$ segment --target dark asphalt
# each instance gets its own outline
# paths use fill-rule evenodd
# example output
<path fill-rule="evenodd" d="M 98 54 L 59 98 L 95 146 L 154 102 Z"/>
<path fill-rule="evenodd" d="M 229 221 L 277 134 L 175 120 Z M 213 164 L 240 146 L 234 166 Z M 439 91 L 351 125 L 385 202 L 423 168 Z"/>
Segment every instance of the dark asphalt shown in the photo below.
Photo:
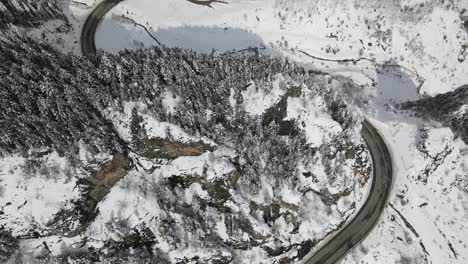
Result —
<path fill-rule="evenodd" d="M 83 27 L 81 34 L 81 47 L 83 55 L 88 57 L 92 57 L 96 56 L 95 36 L 97 28 L 107 13 L 118 4 L 124 0 L 104 0 L 100 2 L 87 18 Z"/>
<path fill-rule="evenodd" d="M 352 220 L 339 231 L 322 247 L 311 256 L 308 256 L 307 260 L 302 263 L 306 264 L 330 264 L 338 262 L 351 249 L 362 241 L 371 231 L 378 221 L 386 205 L 391 188 L 393 179 L 393 172 L 391 155 L 382 137 L 374 126 L 367 120 L 363 120 L 361 134 L 369 150 L 373 164 L 373 176 L 370 191 L 366 201 Z"/>
<path fill-rule="evenodd" d="M 372 158 L 373 166 L 373 176 L 372 183 L 368 198 L 353 219 L 339 231 L 324 245 L 311 256 L 307 256 L 303 262 L 305 264 L 328 264 L 335 263 L 341 259 L 347 252 L 362 241 L 371 231 L 378 221 L 381 214 L 386 206 L 393 179 L 393 172 L 391 155 L 382 137 L 377 130 L 367 119 L 363 123 L 361 134 L 368 148 Z M 81 43 L 82 51 L 85 56 L 92 57 L 96 56 L 95 38 L 96 30 L 102 20 L 108 11 L 124 0 L 103 0 L 91 13 L 88 17 L 84 25 L 81 36 Z"/>

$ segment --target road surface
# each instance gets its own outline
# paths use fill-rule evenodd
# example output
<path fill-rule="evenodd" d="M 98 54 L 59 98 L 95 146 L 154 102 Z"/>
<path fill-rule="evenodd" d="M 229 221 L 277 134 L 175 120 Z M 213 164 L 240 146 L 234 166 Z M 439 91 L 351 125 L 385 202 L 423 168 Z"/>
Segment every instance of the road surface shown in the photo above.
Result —
<path fill-rule="evenodd" d="M 366 237 L 377 223 L 381 214 L 385 208 L 392 184 L 393 173 L 391 155 L 382 137 L 374 126 L 367 120 L 363 120 L 361 134 L 369 150 L 373 164 L 373 176 L 370 190 L 367 199 L 353 219 L 340 230 L 325 244 L 312 255 L 305 258 L 304 264 L 329 264 L 338 262 L 349 250 L 358 244 Z"/>
<path fill-rule="evenodd" d="M 373 164 L 373 176 L 369 195 L 363 206 L 359 210 L 353 219 L 340 230 L 333 234 L 322 247 L 304 258 L 302 263 L 307 264 L 324 264 L 335 263 L 341 259 L 352 248 L 358 244 L 369 234 L 378 221 L 381 214 L 386 206 L 392 183 L 393 173 L 391 155 L 382 137 L 374 126 L 367 119 L 363 123 L 361 134 L 370 152 Z M 91 13 L 88 17 L 84 25 L 81 36 L 81 43 L 82 51 L 85 56 L 93 57 L 96 55 L 95 38 L 96 29 L 106 14 L 114 7 L 124 0 L 103 0 Z"/>
<path fill-rule="evenodd" d="M 95 36 L 97 28 L 107 13 L 118 4 L 124 0 L 104 0 L 100 2 L 88 16 L 83 27 L 81 34 L 81 47 L 83 55 L 90 57 L 94 57 L 96 55 Z"/>

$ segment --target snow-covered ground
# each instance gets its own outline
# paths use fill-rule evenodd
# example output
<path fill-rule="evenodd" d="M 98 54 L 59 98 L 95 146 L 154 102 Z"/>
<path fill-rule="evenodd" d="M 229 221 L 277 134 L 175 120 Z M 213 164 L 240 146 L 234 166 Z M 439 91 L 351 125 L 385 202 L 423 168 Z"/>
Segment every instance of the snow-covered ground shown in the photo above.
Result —
<path fill-rule="evenodd" d="M 459 139 L 454 139 L 450 129 L 437 126 L 432 126 L 419 119 L 397 115 L 394 120 L 378 121 L 377 126 L 384 134 L 392 150 L 396 169 L 396 178 L 389 202 L 390 206 L 386 209 L 378 226 L 363 243 L 359 246 L 345 259 L 344 263 L 464 263 L 468 260 L 467 250 L 468 243 L 466 239 L 468 232 L 465 219 L 468 215 L 467 173 L 468 159 L 468 147 Z M 420 140 L 421 129 L 426 129 L 427 137 Z M 414 227 L 413 232 L 409 226 Z"/>
<path fill-rule="evenodd" d="M 80 40 L 81 30 L 84 22 L 88 15 L 92 10 L 92 8 L 100 1 L 96 0 L 64 0 L 62 4 L 63 5 L 63 9 L 68 21 L 58 20 L 50 20 L 37 28 L 27 28 L 28 34 L 39 39 L 46 41 L 52 44 L 57 48 L 65 53 L 72 53 L 77 55 L 81 54 Z"/>
<path fill-rule="evenodd" d="M 369 187 L 370 157 L 363 146 L 363 142 L 358 136 L 358 127 L 352 126 L 345 128 L 331 117 L 324 98 L 342 82 L 329 82 L 330 77 L 318 75 L 309 80 L 310 87 L 296 82 L 291 78 L 277 73 L 270 84 L 253 79 L 250 85 L 256 89 L 246 88 L 243 92 L 246 97 L 259 98 L 263 95 L 268 94 L 261 104 L 256 101 L 246 100 L 241 103 L 235 102 L 231 109 L 243 108 L 239 114 L 229 110 L 225 119 L 241 118 L 243 112 L 245 124 L 260 119 L 274 106 L 281 103 L 292 87 L 300 87 L 301 91 L 287 97 L 286 114 L 285 120 L 293 120 L 300 125 L 298 135 L 292 137 L 277 135 L 270 128 L 250 127 L 242 134 L 230 135 L 229 128 L 218 127 L 227 134 L 225 142 L 215 142 L 189 134 L 176 125 L 156 120 L 147 106 L 140 102 L 124 102 L 121 110 L 109 108 L 105 113 L 114 124 L 120 136 L 133 147 L 136 135 L 134 129 L 141 126 L 146 137 L 189 143 L 202 141 L 217 148 L 197 156 L 179 157 L 173 160 L 154 159 L 141 153 L 132 153 L 132 158 L 138 163 L 110 192 L 98 205 L 99 213 L 83 233 L 72 237 L 54 236 L 55 225 L 35 227 L 36 230 L 44 231 L 39 239 L 32 238 L 20 241 L 21 258 L 25 261 L 34 257 L 59 256 L 75 251 L 100 249 L 109 250 L 109 243 L 125 243 L 131 233 L 143 234 L 149 230 L 156 238 L 151 249 L 170 263 L 196 263 L 197 259 L 209 263 L 218 258 L 236 263 L 268 263 L 301 259 L 304 254 L 298 253 L 302 247 L 311 247 L 330 233 L 335 231 L 354 214 L 364 201 Z M 76 194 L 71 195 L 69 189 L 63 189 L 68 195 L 60 196 L 61 204 L 57 205 L 55 210 L 38 212 L 42 218 L 49 220 L 61 210 L 73 210 L 71 200 L 77 199 Z M 160 108 L 182 110 L 175 100 L 167 104 L 162 104 Z M 350 109 L 337 114 L 345 114 L 359 123 L 360 113 L 347 113 Z M 26 191 L 26 197 L 20 192 L 15 195 L 19 201 L 27 199 L 30 192 Z M 168 86 L 164 93 L 174 99 L 173 87 Z M 29 230 L 14 230 L 15 235 L 29 235 Z M 49 189 L 41 187 L 38 197 L 49 193 Z M 5 217 L 3 224 L 11 224 L 12 217 Z M 48 184 L 40 177 L 35 177 L 42 184 Z M 265 134 L 259 138 L 248 133 Z M 65 186 L 71 187 L 76 185 L 76 180 Z M 20 211 L 17 215 L 27 217 L 26 213 Z M 136 125 L 136 115 L 142 118 Z M 83 162 L 88 157 L 83 153 Z"/>
<path fill-rule="evenodd" d="M 284 55 L 299 54 L 299 49 L 315 56 L 330 59 L 357 58 L 362 57 L 375 59 L 377 63 L 391 61 L 407 68 L 425 82 L 420 91 L 431 95 L 452 90 L 461 85 L 468 79 L 468 62 L 465 58 L 468 52 L 465 46 L 468 40 L 468 34 L 461 20 L 462 8 L 468 8 L 468 1 L 461 0 L 444 3 L 443 1 L 402 0 L 380 1 L 368 0 L 364 1 L 308 0 L 293 1 L 245 0 L 230 0 L 227 4 L 213 3 L 213 8 L 195 5 L 185 0 L 173 0 L 163 1 L 141 0 L 139 1 L 124 1 L 108 15 L 99 29 L 96 40 L 98 48 L 114 52 L 126 48 L 138 48 L 156 45 L 155 37 L 162 45 L 189 48 L 205 52 L 215 49 L 221 52 L 234 49 L 238 50 L 250 47 L 267 47 L 271 53 L 280 53 Z M 336 63 L 325 63 L 314 60 L 315 67 L 336 69 Z M 348 65 L 354 70 L 368 66 L 364 60 L 356 66 Z"/>
<path fill-rule="evenodd" d="M 389 203 L 380 222 L 367 239 L 344 259 L 343 263 L 468 263 L 468 173 L 468 147 L 447 128 L 436 122 L 415 117 L 409 112 L 396 110 L 396 103 L 418 99 L 425 94 L 433 95 L 450 91 L 468 81 L 468 65 L 467 54 L 468 32 L 461 22 L 462 9 L 468 7 L 467 0 L 443 1 L 422 0 L 358 1 L 318 0 L 276 1 L 260 0 L 228 1 L 228 4 L 213 3 L 213 8 L 195 5 L 185 0 L 156 1 L 152 0 L 128 1 L 122 3 L 108 15 L 97 32 L 97 47 L 107 51 L 116 52 L 125 48 L 136 49 L 157 45 L 155 38 L 165 46 L 189 48 L 202 52 L 224 52 L 255 47 L 267 54 L 289 57 L 308 68 L 325 70 L 335 76 L 350 77 L 361 86 L 335 85 L 355 109 L 370 117 L 387 141 L 393 155 L 395 167 L 395 180 Z M 139 188 L 143 179 L 153 183 L 163 171 L 175 170 L 173 166 L 160 168 L 147 178 L 136 172 L 130 174 L 116 186 L 100 206 L 101 214 L 88 232 L 102 232 L 102 237 L 115 236 L 115 226 L 109 226 L 113 219 L 128 219 L 133 227 L 143 221 L 150 221 L 161 212 L 151 203 L 152 196 L 143 196 L 134 190 Z M 313 125 L 306 129 L 306 133 L 321 134 L 325 142 L 338 128 L 322 110 L 319 96 L 309 103 L 296 98 L 289 98 L 288 118 L 298 118 Z M 88 6 L 70 3 L 70 12 L 74 33 L 54 39 L 58 34 L 47 35 L 51 41 L 62 45 L 64 50 L 79 52 L 78 40 L 80 24 L 90 10 Z M 255 93 L 252 85 L 245 91 L 247 112 L 258 115 L 282 94 L 276 91 L 267 94 L 262 91 Z M 167 241 L 161 240 L 156 247 L 174 259 L 181 255 L 189 257 L 196 249 L 174 251 Z M 332 217 L 319 225 L 315 222 L 303 227 L 305 234 L 323 234 L 325 226 L 335 223 Z M 205 198 L 206 194 L 196 183 L 186 190 L 185 202 L 190 204 L 195 197 Z M 182 160 L 178 169 L 197 170 L 196 164 L 206 162 L 210 157 L 201 156 L 195 161 Z M 330 59 L 349 59 L 368 58 L 376 61 L 360 60 L 355 63 L 326 62 L 303 54 Z M 50 199 L 44 212 L 51 216 L 60 206 L 60 201 Z M 17 157 L 11 157 L 13 163 L 3 164 L 2 174 L 11 171 L 16 175 L 14 164 L 23 162 Z M 7 177 L 9 186 L 25 186 L 26 180 Z M 264 257 L 260 251 L 251 251 L 250 262 L 259 262 Z M 332 216 L 340 213 L 351 202 L 339 201 Z M 70 190 L 72 184 L 65 184 L 64 199 L 72 199 L 76 194 Z M 166 103 L 168 112 L 177 104 L 177 97 L 169 96 Z M 57 251 L 61 250 L 62 238 L 50 238 L 49 245 L 56 245 Z M 285 189 L 287 203 L 298 204 L 295 196 Z M 326 174 L 317 167 L 315 173 L 321 177 L 319 184 L 326 184 Z M 221 239 L 227 237 L 223 225 L 215 227 Z M 146 125 L 160 125 L 157 121 L 146 118 Z M 124 139 L 128 132 L 124 126 L 118 128 Z M 119 119 L 127 117 L 115 115 L 116 124 L 122 124 Z M 51 28 L 53 23 L 34 33 L 38 37 L 44 28 Z M 278 225 L 289 228 L 284 222 L 278 221 Z M 31 214 L 23 217 L 37 217 L 33 210 Z M 43 242 L 33 241 L 33 248 Z M 8 192 L 9 197 L 15 197 L 16 193 Z M 90 7 L 96 1 L 86 1 Z M 316 198 L 317 207 L 323 204 Z M 211 253 L 200 251 L 200 256 Z M 21 198 L 16 201 L 20 206 Z"/>
<path fill-rule="evenodd" d="M 77 198 L 80 193 L 74 189 L 77 178 L 74 177 L 80 172 L 71 169 L 66 160 L 54 152 L 46 154 L 44 158 L 38 159 L 31 158 L 27 159 L 18 155 L 3 158 L 0 162 L 0 199 L 1 209 L 0 224 L 9 226 L 14 235 L 22 235 L 34 229 L 44 229 L 51 219 L 65 204 L 66 200 Z"/>
<path fill-rule="evenodd" d="M 115 52 L 124 48 L 139 48 L 157 45 L 143 26 L 164 45 L 188 48 L 203 52 L 209 52 L 214 49 L 221 53 L 234 49 L 239 50 L 250 47 L 265 48 L 268 54 L 288 56 L 310 67 L 324 69 L 337 75 L 348 76 L 364 86 L 358 91 L 343 88 L 343 93 L 349 94 L 349 100 L 363 109 L 379 127 L 391 147 L 396 168 L 394 188 L 390 200 L 391 205 L 386 210 L 379 225 L 364 243 L 345 259 L 344 263 L 465 263 L 468 259 L 468 230 L 464 219 L 468 216 L 467 173 L 467 146 L 459 139 L 454 139 L 452 131 L 437 124 L 416 118 L 407 113 L 394 110 L 394 103 L 419 99 L 424 93 L 432 95 L 452 90 L 468 81 L 468 65 L 466 45 L 468 41 L 468 33 L 460 19 L 462 9 L 468 7 L 468 1 L 437 2 L 439 1 L 232 1 L 227 4 L 213 4 L 213 9 L 194 5 L 184 0 L 160 1 L 137 1 L 126 1 L 112 11 L 98 31 L 97 44 L 99 48 Z M 355 63 L 339 64 L 335 62 L 325 62 L 305 56 L 299 50 L 318 57 L 330 59 L 367 58 L 375 59 L 377 64 L 364 60 Z M 416 233 L 412 233 L 406 225 L 406 221 L 413 226 Z M 381 66 L 383 62 L 404 67 Z M 427 138 L 421 139 L 422 131 L 427 131 Z M 427 153 L 421 152 L 421 148 L 427 148 Z M 435 162 L 436 157 L 442 160 Z"/>
<path fill-rule="evenodd" d="M 378 225 L 365 241 L 346 257 L 344 263 L 465 263 L 468 259 L 467 249 L 468 245 L 468 230 L 464 220 L 468 215 L 468 146 L 459 138 L 455 138 L 451 130 L 437 122 L 416 117 L 411 112 L 396 110 L 394 105 L 409 99 L 416 99 L 418 95 L 413 92 L 387 93 L 391 89 L 401 89 L 406 88 L 411 92 L 417 84 L 411 82 L 406 74 L 392 70 L 381 72 L 377 82 L 377 92 L 369 98 L 369 104 L 364 108 L 386 140 L 393 156 L 395 170 L 395 180 L 389 204 Z"/>

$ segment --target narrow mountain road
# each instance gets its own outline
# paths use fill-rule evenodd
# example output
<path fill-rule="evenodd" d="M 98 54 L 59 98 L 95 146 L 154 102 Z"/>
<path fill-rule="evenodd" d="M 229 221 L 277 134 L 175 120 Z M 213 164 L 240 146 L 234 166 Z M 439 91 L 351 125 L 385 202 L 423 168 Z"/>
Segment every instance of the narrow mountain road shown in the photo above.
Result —
<path fill-rule="evenodd" d="M 392 180 L 393 173 L 391 155 L 382 137 L 374 126 L 367 120 L 363 120 L 361 134 L 370 152 L 373 164 L 373 176 L 370 190 L 367 199 L 353 219 L 340 230 L 332 236 L 332 238 L 312 255 L 305 258 L 304 264 L 329 264 L 338 262 L 351 249 L 367 236 L 377 223 L 382 212 L 387 204 L 387 199 L 389 195 L 393 179 Z"/>
<path fill-rule="evenodd" d="M 340 230 L 333 234 L 322 247 L 304 258 L 302 263 L 307 264 L 328 264 L 335 263 L 344 257 L 347 252 L 362 241 L 371 231 L 378 221 L 387 203 L 393 179 L 393 172 L 391 155 L 382 137 L 374 126 L 367 119 L 363 123 L 361 134 L 370 152 L 373 164 L 373 177 L 369 195 L 363 206 L 359 210 L 353 219 Z M 103 0 L 91 13 L 88 17 L 84 25 L 81 36 L 81 43 L 82 51 L 85 56 L 92 57 L 96 56 L 95 36 L 97 28 L 104 17 L 110 10 L 124 0 Z"/>
<path fill-rule="evenodd" d="M 81 34 L 81 47 L 83 55 L 88 57 L 92 57 L 96 56 L 96 52 L 97 52 L 95 44 L 95 37 L 97 28 L 103 19 L 106 14 L 123 0 L 104 0 L 100 2 L 88 16 L 83 27 Z"/>

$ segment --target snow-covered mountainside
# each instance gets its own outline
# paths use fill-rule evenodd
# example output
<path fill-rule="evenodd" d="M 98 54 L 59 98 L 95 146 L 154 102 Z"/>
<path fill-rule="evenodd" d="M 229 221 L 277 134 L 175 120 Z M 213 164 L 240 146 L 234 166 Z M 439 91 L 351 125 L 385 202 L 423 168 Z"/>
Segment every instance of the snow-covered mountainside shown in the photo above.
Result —
<path fill-rule="evenodd" d="M 372 159 L 359 133 L 364 116 L 370 119 L 385 139 L 393 157 L 395 179 L 388 205 L 373 232 L 344 258 L 342 263 L 466 263 L 468 259 L 468 149 L 467 145 L 468 77 L 468 2 L 462 1 L 390 0 L 340 1 L 334 0 L 214 1 L 210 7 L 186 0 L 126 0 L 108 13 L 97 32 L 96 43 L 100 50 L 95 60 L 80 56 L 80 31 L 86 17 L 100 1 L 30 0 L 0 0 L 0 215 L 0 263 L 290 263 L 301 261 L 312 250 L 316 250 L 349 221 L 365 201 L 372 177 Z"/>
<path fill-rule="evenodd" d="M 338 86 L 355 85 L 350 80 L 334 78 L 328 74 L 306 70 L 286 60 L 257 54 L 245 55 L 240 54 L 208 55 L 180 49 L 155 48 L 116 55 L 102 54 L 96 63 L 57 51 L 45 42 L 28 36 L 20 29 L 6 29 L 0 38 L 2 49 L 1 82 L 2 86 L 1 123 L 4 128 L 1 140 L 2 223 L 5 243 L 11 243 L 2 256 L 13 261 L 38 262 L 80 258 L 87 259 L 130 260 L 145 252 L 154 261 L 174 263 L 187 262 L 266 262 L 299 260 L 331 232 L 340 228 L 364 200 L 367 183 L 371 173 L 369 156 L 358 134 L 361 116 L 351 111 L 335 91 Z"/>
<path fill-rule="evenodd" d="M 403 104 L 402 108 L 406 109 L 411 108 L 416 110 L 420 115 L 432 117 L 451 127 L 455 134 L 461 137 L 466 144 L 468 144 L 468 85 L 465 85 L 458 88 L 454 91 L 438 95 L 434 97 L 426 98 L 413 102 L 407 102 Z"/>
<path fill-rule="evenodd" d="M 464 0 L 386 0 L 354 0 L 348 1 L 326 0 L 267 0 L 243 1 L 233 0 L 222 3 L 213 3 L 211 8 L 195 5 L 188 1 L 174 0 L 161 2 L 150 0 L 124 1 L 109 14 L 98 31 L 97 46 L 105 50 L 114 52 L 126 48 L 134 49 L 156 45 L 156 40 L 163 45 L 183 47 L 208 52 L 212 49 L 222 51 L 252 47 L 265 48 L 272 53 L 295 57 L 298 61 L 311 62 L 303 52 L 319 57 L 333 60 L 367 58 L 382 64 L 389 61 L 405 67 L 420 82 L 425 81 L 419 88 L 419 93 L 432 95 L 450 91 L 466 83 L 468 62 L 466 58 L 468 51 L 467 16 L 468 2 Z M 340 67 L 336 68 L 336 63 L 312 59 L 314 66 L 340 72 L 351 70 Z M 351 69 L 371 67 L 367 60 L 361 60 Z"/>

